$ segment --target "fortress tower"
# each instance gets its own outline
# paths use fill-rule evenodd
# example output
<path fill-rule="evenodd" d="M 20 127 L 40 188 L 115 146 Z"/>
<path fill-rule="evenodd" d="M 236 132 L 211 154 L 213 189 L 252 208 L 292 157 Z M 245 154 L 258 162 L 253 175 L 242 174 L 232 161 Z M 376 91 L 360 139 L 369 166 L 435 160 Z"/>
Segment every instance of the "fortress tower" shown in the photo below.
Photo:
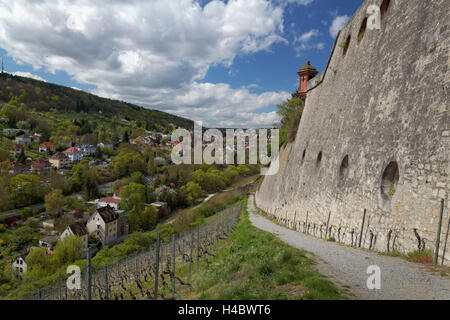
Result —
<path fill-rule="evenodd" d="M 299 85 L 298 94 L 299 92 L 301 98 L 304 100 L 306 99 L 306 95 L 308 88 L 308 81 L 314 77 L 318 74 L 318 71 L 312 66 L 311 65 L 309 60 L 308 60 L 306 65 L 301 68 L 300 69 L 297 73 L 299 76 Z"/>

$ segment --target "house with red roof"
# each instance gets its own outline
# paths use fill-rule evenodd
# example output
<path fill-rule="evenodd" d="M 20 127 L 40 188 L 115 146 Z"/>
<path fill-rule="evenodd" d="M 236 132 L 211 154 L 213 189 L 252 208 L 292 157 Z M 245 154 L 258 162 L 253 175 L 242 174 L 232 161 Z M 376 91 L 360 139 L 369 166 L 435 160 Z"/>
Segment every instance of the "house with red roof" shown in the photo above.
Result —
<path fill-rule="evenodd" d="M 53 143 L 49 142 L 44 142 L 39 145 L 39 152 L 49 153 L 53 153 L 56 152 L 56 147 Z"/>
<path fill-rule="evenodd" d="M 106 198 L 100 198 L 97 203 L 97 207 L 102 207 L 109 206 L 117 210 L 119 209 L 119 205 L 121 200 L 117 198 L 110 198 L 104 197 Z"/>
<path fill-rule="evenodd" d="M 34 161 L 33 161 L 31 165 L 32 171 L 35 172 L 39 173 L 50 170 L 52 167 L 51 163 L 48 160 L 44 159 L 38 159 Z"/>
<path fill-rule="evenodd" d="M 120 199 L 120 193 L 124 188 L 126 186 L 122 186 L 120 187 L 114 191 L 113 196 L 113 198 L 121 200 Z"/>
<path fill-rule="evenodd" d="M 68 157 L 71 162 L 74 162 L 81 161 L 83 157 L 83 153 L 75 148 L 76 147 L 71 147 L 67 149 L 62 152 Z"/>
<path fill-rule="evenodd" d="M 70 166 L 70 161 L 67 155 L 63 153 L 59 152 L 50 157 L 49 161 L 53 167 L 54 167 L 58 169 Z"/>

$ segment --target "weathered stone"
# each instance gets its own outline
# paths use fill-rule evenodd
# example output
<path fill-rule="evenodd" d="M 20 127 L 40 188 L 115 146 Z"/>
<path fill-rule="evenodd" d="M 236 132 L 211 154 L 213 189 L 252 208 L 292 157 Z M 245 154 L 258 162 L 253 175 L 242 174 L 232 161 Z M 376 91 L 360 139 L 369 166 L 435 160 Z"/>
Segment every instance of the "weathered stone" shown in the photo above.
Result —
<path fill-rule="evenodd" d="M 449 33 L 448 0 L 425 1 L 419 0 L 391 1 L 380 30 L 366 30 L 363 40 L 356 45 L 361 24 L 365 17 L 368 6 L 374 4 L 380 5 L 382 0 L 369 0 L 364 2 L 340 33 L 336 44 L 352 36 L 345 56 L 342 48 L 336 45 L 327 70 L 321 73 L 322 82 L 307 93 L 306 104 L 295 140 L 283 149 L 280 156 L 280 169 L 277 175 L 265 177 L 255 197 L 257 206 L 279 218 L 291 217 L 292 209 L 296 210 L 296 220 L 302 223 L 306 221 L 307 211 L 311 234 L 320 235 L 320 225 L 326 223 L 328 214 L 331 210 L 330 227 L 346 229 L 341 241 L 354 244 L 359 235 L 364 208 L 370 220 L 370 231 L 379 235 L 375 249 L 386 250 L 389 230 L 391 249 L 395 237 L 395 248 L 404 252 L 417 249 L 417 240 L 413 232 L 414 227 L 422 238 L 428 239 L 427 248 L 432 249 L 440 203 L 438 196 L 448 199 L 450 166 L 449 159 L 449 139 L 442 134 L 449 129 L 448 70 L 450 39 Z M 342 175 L 341 164 L 348 154 L 348 166 Z M 396 177 L 395 162 L 398 168 L 399 178 L 397 183 L 388 177 Z M 367 249 L 370 240 L 364 235 L 363 243 Z M 437 182 L 444 183 L 440 189 L 432 188 Z M 321 161 L 317 161 L 319 152 L 323 153 Z M 450 249 L 445 258 L 450 262 Z M 288 206 L 281 207 L 287 198 Z"/>

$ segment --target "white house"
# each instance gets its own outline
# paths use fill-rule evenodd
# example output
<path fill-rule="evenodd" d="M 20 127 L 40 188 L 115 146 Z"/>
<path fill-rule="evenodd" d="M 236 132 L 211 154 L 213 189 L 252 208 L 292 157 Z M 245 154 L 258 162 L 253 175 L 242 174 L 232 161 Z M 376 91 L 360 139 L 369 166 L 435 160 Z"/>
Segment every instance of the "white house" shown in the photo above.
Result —
<path fill-rule="evenodd" d="M 60 236 L 58 240 L 61 240 L 68 236 L 75 235 L 79 237 L 80 237 L 83 242 L 84 249 L 86 250 L 88 246 L 88 232 L 84 225 L 80 222 L 75 222 L 67 227 Z"/>
<path fill-rule="evenodd" d="M 50 236 L 43 238 L 39 240 L 39 246 L 47 249 L 47 253 L 53 253 L 53 249 L 54 249 L 56 245 L 58 240 L 58 236 L 56 235 L 52 236 Z"/>
<path fill-rule="evenodd" d="M 15 138 L 15 143 L 23 145 L 26 144 L 31 143 L 31 139 L 30 137 L 25 135 L 22 135 Z"/>
<path fill-rule="evenodd" d="M 52 219 L 48 219 L 50 220 L 46 220 L 42 222 L 43 229 L 44 228 L 48 228 L 53 229 L 55 227 L 54 220 Z"/>
<path fill-rule="evenodd" d="M 56 147 L 53 143 L 49 142 L 45 142 L 39 145 L 39 152 L 50 152 L 54 153 L 56 151 Z"/>
<path fill-rule="evenodd" d="M 20 255 L 15 258 L 12 263 L 12 269 L 18 272 L 19 274 L 20 275 L 24 275 L 27 271 L 27 264 L 25 260 L 25 259 L 28 254 L 29 253 L 25 253 L 25 254 Z"/>
<path fill-rule="evenodd" d="M 83 157 L 83 153 L 74 147 L 71 147 L 62 152 L 69 158 L 69 159 L 72 163 L 73 162 L 81 161 Z"/>
<path fill-rule="evenodd" d="M 110 206 L 106 206 L 101 208 L 97 208 L 93 214 L 92 214 L 87 223 L 87 229 L 89 233 L 95 233 L 101 241 L 103 245 L 111 245 L 117 242 L 118 238 L 119 224 L 119 214 Z"/>
<path fill-rule="evenodd" d="M 96 147 L 90 144 L 83 144 L 75 148 L 80 152 L 81 152 L 83 156 L 89 156 L 94 155 L 96 151 Z"/>
<path fill-rule="evenodd" d="M 99 208 L 104 207 L 109 205 L 110 206 L 115 210 L 119 210 L 120 198 L 100 198 L 97 203 L 97 207 Z"/>

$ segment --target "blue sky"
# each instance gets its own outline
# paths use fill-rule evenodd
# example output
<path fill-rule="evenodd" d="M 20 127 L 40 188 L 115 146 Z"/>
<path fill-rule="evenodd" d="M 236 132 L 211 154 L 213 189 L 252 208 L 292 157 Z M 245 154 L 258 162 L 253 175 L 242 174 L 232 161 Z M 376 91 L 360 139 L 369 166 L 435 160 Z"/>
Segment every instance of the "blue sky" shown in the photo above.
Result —
<path fill-rule="evenodd" d="M 283 101 L 296 89 L 298 81 L 296 71 L 309 60 L 320 72 L 325 67 L 336 33 L 362 4 L 363 0 L 342 1 L 324 0 L 244 0 L 222 1 L 168 0 L 115 2 L 79 0 L 75 3 L 68 0 L 61 0 L 57 7 L 52 0 L 33 1 L 3 1 L 0 5 L 0 54 L 4 57 L 6 71 L 80 89 L 102 96 L 119 99 L 199 120 L 210 126 L 227 127 L 269 126 L 277 120 L 275 105 Z"/>

